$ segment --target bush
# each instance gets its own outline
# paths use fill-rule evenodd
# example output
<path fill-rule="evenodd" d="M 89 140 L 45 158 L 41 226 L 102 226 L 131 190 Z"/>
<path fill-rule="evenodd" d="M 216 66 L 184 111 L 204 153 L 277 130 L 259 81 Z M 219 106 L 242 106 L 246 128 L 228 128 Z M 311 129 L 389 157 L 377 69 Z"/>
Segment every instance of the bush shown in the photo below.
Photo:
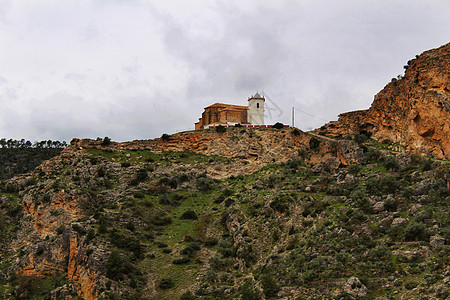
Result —
<path fill-rule="evenodd" d="M 427 240 L 428 237 L 425 224 L 421 223 L 413 223 L 408 225 L 405 229 L 404 233 L 404 237 L 406 241 L 412 241 Z"/>
<path fill-rule="evenodd" d="M 125 266 L 124 261 L 119 251 L 115 250 L 113 250 L 110 254 L 107 261 L 105 265 L 106 269 L 106 277 L 107 277 L 114 280 L 123 280 L 126 269 Z"/>
<path fill-rule="evenodd" d="M 383 204 L 385 210 L 392 212 L 396 210 L 397 209 L 397 205 L 393 200 L 389 199 L 387 199 Z"/>
<path fill-rule="evenodd" d="M 164 278 L 160 281 L 159 286 L 159 288 L 164 289 L 169 289 L 175 286 L 175 285 L 172 279 L 168 278 Z"/>
<path fill-rule="evenodd" d="M 362 167 L 359 165 L 351 165 L 349 166 L 348 166 L 347 170 L 350 174 L 355 175 L 356 175 L 361 171 Z"/>
<path fill-rule="evenodd" d="M 302 275 L 304 281 L 306 282 L 310 282 L 317 278 L 318 276 L 318 275 L 317 271 L 313 270 L 306 270 Z"/>
<path fill-rule="evenodd" d="M 195 252 L 199 251 L 201 249 L 199 244 L 195 243 L 191 243 L 191 244 L 183 249 L 182 249 L 180 253 L 183 255 L 187 255 L 187 256 L 191 257 L 193 256 Z"/>
<path fill-rule="evenodd" d="M 137 171 L 136 178 L 137 181 L 140 182 L 144 181 L 148 176 L 147 171 L 145 169 L 141 169 Z"/>
<path fill-rule="evenodd" d="M 250 278 L 246 278 L 242 286 L 240 288 L 241 299 L 250 300 L 258 300 L 261 298 L 257 289 L 255 289 L 253 280 Z"/>
<path fill-rule="evenodd" d="M 180 265 L 181 264 L 186 264 L 190 262 L 190 259 L 186 257 L 182 257 L 182 258 L 175 259 L 171 262 L 174 264 Z"/>
<path fill-rule="evenodd" d="M 193 295 L 191 291 L 188 291 L 184 293 L 180 296 L 180 300 L 193 300 L 197 299 L 197 297 Z"/>
<path fill-rule="evenodd" d="M 289 209 L 289 203 L 287 197 L 288 196 L 277 196 L 270 204 L 270 206 L 272 209 L 281 213 L 287 212 Z"/>
<path fill-rule="evenodd" d="M 389 157 L 384 158 L 383 163 L 383 167 L 388 170 L 394 170 L 392 171 L 398 170 L 399 166 L 399 164 L 396 158 L 392 156 L 387 156 Z"/>
<path fill-rule="evenodd" d="M 185 211 L 180 217 L 180 219 L 184 219 L 197 220 L 198 218 L 198 217 L 195 211 L 191 209 L 189 209 Z"/>
<path fill-rule="evenodd" d="M 311 150 L 318 150 L 320 145 L 320 140 L 315 137 L 311 137 L 310 142 L 309 140 L 309 145 Z"/>
<path fill-rule="evenodd" d="M 110 145 L 111 139 L 108 137 L 104 137 L 103 141 L 102 142 L 102 146 L 106 146 Z"/>
<path fill-rule="evenodd" d="M 60 225 L 60 226 L 56 228 L 56 232 L 59 236 L 61 234 L 65 231 L 65 227 L 64 225 Z"/>
<path fill-rule="evenodd" d="M 361 144 L 367 141 L 367 136 L 360 134 L 356 133 L 355 135 L 354 133 L 353 139 L 356 143 Z"/>
<path fill-rule="evenodd" d="M 284 124 L 279 122 L 276 122 L 272 127 L 276 129 L 280 129 L 284 128 Z"/>
<path fill-rule="evenodd" d="M 170 140 L 170 136 L 168 134 L 164 133 L 165 134 L 162 134 L 161 138 L 163 141 L 167 141 Z"/>
<path fill-rule="evenodd" d="M 263 291 L 266 297 L 269 298 L 276 297 L 279 291 L 280 291 L 280 287 L 279 286 L 271 274 L 264 274 L 262 275 L 261 276 L 261 284 L 263 288 Z"/>
<path fill-rule="evenodd" d="M 120 248 L 129 250 L 130 251 L 134 253 L 134 254 L 137 258 L 141 258 L 143 255 L 143 249 L 141 245 L 139 240 L 133 236 L 132 235 L 128 236 L 116 229 L 113 229 L 110 233 L 109 239 L 112 244 Z"/>
<path fill-rule="evenodd" d="M 85 235 L 87 232 L 84 228 L 77 224 L 73 224 L 72 227 L 72 229 L 81 235 Z"/>
<path fill-rule="evenodd" d="M 405 283 L 405 288 L 409 290 L 414 289 L 416 286 L 417 288 L 418 283 L 414 281 L 409 281 Z"/>
<path fill-rule="evenodd" d="M 299 129 L 295 128 L 290 132 L 295 136 L 300 136 L 301 132 Z"/>
<path fill-rule="evenodd" d="M 202 191 L 207 191 L 211 189 L 215 182 L 214 180 L 209 178 L 203 177 L 204 178 L 200 178 L 197 182 L 197 188 Z"/>
<path fill-rule="evenodd" d="M 220 125 L 216 127 L 215 126 L 215 131 L 218 133 L 222 133 L 226 132 L 226 127 L 225 127 L 221 125 Z"/>
<path fill-rule="evenodd" d="M 223 240 L 223 239 L 219 241 L 217 247 L 217 251 L 222 254 L 223 257 L 230 257 L 234 255 L 235 251 L 232 241 L 228 240 Z"/>
<path fill-rule="evenodd" d="M 369 162 L 377 162 L 381 155 L 381 152 L 379 150 L 375 149 L 370 149 L 365 153 L 367 158 Z"/>
<path fill-rule="evenodd" d="M 430 159 L 423 159 L 420 164 L 420 171 L 427 171 L 432 169 L 432 165 L 433 161 Z"/>

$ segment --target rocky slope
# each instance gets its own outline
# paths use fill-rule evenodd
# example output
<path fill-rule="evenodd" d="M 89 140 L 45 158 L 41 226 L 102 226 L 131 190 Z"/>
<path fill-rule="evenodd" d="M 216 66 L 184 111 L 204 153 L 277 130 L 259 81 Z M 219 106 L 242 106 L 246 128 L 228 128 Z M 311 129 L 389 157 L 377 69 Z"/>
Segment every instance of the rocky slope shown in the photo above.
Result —
<path fill-rule="evenodd" d="M 5 217 L 0 223 L 0 296 L 6 299 L 171 299 L 267 299 L 271 298 L 294 299 L 340 299 L 388 297 L 419 299 L 425 295 L 446 299 L 450 282 L 449 246 L 450 230 L 448 211 L 450 170 L 447 162 L 435 162 L 406 153 L 394 154 L 370 139 L 359 144 L 349 140 L 320 139 L 291 128 L 277 129 L 228 128 L 223 134 L 208 130 L 183 133 L 154 140 L 120 143 L 89 140 L 75 140 L 58 156 L 44 163 L 33 172 L 1 183 L 0 208 Z"/>
<path fill-rule="evenodd" d="M 408 62 L 404 76 L 398 79 L 394 79 L 381 91 L 376 95 L 371 107 L 367 110 L 351 112 L 340 115 L 338 121 L 330 122 L 316 132 L 327 135 L 345 137 L 349 134 L 360 133 L 371 133 L 373 138 L 381 141 L 387 139 L 395 143 L 399 143 L 405 146 L 410 150 L 423 155 L 431 155 L 437 158 L 450 159 L 450 43 L 439 48 L 427 51 Z"/>

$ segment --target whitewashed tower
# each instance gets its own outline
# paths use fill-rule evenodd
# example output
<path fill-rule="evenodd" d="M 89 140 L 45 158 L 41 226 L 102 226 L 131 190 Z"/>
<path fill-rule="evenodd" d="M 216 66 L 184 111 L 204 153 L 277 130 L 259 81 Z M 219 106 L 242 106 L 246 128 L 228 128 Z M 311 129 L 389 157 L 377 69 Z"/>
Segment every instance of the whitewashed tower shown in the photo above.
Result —
<path fill-rule="evenodd" d="M 257 93 L 248 99 L 248 122 L 252 125 L 264 125 L 264 108 L 265 98 L 263 97 L 257 92 Z"/>

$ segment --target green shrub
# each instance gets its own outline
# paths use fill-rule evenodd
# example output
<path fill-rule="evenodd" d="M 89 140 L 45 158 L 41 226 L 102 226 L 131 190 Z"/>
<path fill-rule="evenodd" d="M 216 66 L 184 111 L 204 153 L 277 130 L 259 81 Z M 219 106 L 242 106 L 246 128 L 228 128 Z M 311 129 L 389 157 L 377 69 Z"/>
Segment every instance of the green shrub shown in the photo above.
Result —
<path fill-rule="evenodd" d="M 148 176 L 147 171 L 145 169 L 141 169 L 137 171 L 136 178 L 137 181 L 140 182 L 144 181 Z"/>
<path fill-rule="evenodd" d="M 181 295 L 179 300 L 196 300 L 197 298 L 197 297 L 193 295 L 191 291 L 188 291 L 186 292 Z"/>
<path fill-rule="evenodd" d="M 190 259 L 186 257 L 181 257 L 183 258 L 178 258 L 173 260 L 172 263 L 177 265 L 186 264 L 190 262 Z"/>
<path fill-rule="evenodd" d="M 175 284 L 172 279 L 168 278 L 162 278 L 158 286 L 160 287 L 158 288 L 165 289 L 169 289 L 175 286 Z"/>
<path fill-rule="evenodd" d="M 72 227 L 72 229 L 81 235 L 84 235 L 88 232 L 85 229 L 78 224 L 73 224 Z"/>
<path fill-rule="evenodd" d="M 169 135 L 165 133 L 163 135 L 162 133 L 161 139 L 164 141 L 166 141 L 170 140 L 170 135 Z"/>
<path fill-rule="evenodd" d="M 276 297 L 280 289 L 279 285 L 277 283 L 274 278 L 271 274 L 266 273 L 261 275 L 261 277 L 260 281 L 263 288 L 264 295 L 268 298 L 272 298 Z"/>
<path fill-rule="evenodd" d="M 430 159 L 423 159 L 422 161 L 421 159 L 420 167 L 420 171 L 427 171 L 432 169 L 432 165 L 433 161 Z"/>
<path fill-rule="evenodd" d="M 406 241 L 412 241 L 427 240 L 428 237 L 425 224 L 421 223 L 411 223 L 405 228 L 404 233 L 404 237 Z"/>
<path fill-rule="evenodd" d="M 104 137 L 103 141 L 102 142 L 102 146 L 106 146 L 110 145 L 111 139 L 108 137 Z"/>
<path fill-rule="evenodd" d="M 279 122 L 276 122 L 272 127 L 276 129 L 282 129 L 284 128 L 284 124 Z"/>
<path fill-rule="evenodd" d="M 318 150 L 320 146 L 320 140 L 317 138 L 313 136 L 313 138 L 312 136 L 309 142 L 309 146 L 311 150 Z"/>
<path fill-rule="evenodd" d="M 357 133 L 353 135 L 353 139 L 356 143 L 361 144 L 367 141 L 367 136 Z"/>
<path fill-rule="evenodd" d="M 394 211 L 397 209 L 397 204 L 391 199 L 387 199 L 383 204 L 383 206 L 385 210 L 393 212 Z"/>
<path fill-rule="evenodd" d="M 347 170 L 350 174 L 355 175 L 356 175 L 361 171 L 362 167 L 359 165 L 351 165 L 347 167 Z"/>
<path fill-rule="evenodd" d="M 365 154 L 369 162 L 373 162 L 371 163 L 377 162 L 381 155 L 381 152 L 379 150 L 372 148 L 365 153 Z"/>
<path fill-rule="evenodd" d="M 223 239 L 219 241 L 217 247 L 217 251 L 222 254 L 223 257 L 229 257 L 234 256 L 235 252 L 234 246 L 232 241 L 228 239 Z"/>
<path fill-rule="evenodd" d="M 143 255 L 143 249 L 138 239 L 131 235 L 126 235 L 118 230 L 114 228 L 109 234 L 109 239 L 112 244 L 120 248 L 128 250 L 132 252 L 133 252 L 136 257 L 137 258 L 141 258 Z"/>
<path fill-rule="evenodd" d="M 60 226 L 56 228 L 56 233 L 59 235 L 63 233 L 65 229 L 65 226 L 64 225 L 60 225 Z"/>
<path fill-rule="evenodd" d="M 303 280 L 308 283 L 309 282 L 313 281 L 315 279 L 319 276 L 316 270 L 306 270 L 302 275 Z"/>
<path fill-rule="evenodd" d="M 301 132 L 299 129 L 295 128 L 290 132 L 295 136 L 300 136 Z"/>
<path fill-rule="evenodd" d="M 88 243 L 95 238 L 95 230 L 91 228 L 92 229 L 90 229 L 87 231 L 86 240 L 85 239 L 86 243 Z"/>
<path fill-rule="evenodd" d="M 218 133 L 222 133 L 226 132 L 226 127 L 225 127 L 221 125 L 220 125 L 216 127 L 215 126 L 215 131 Z"/>
<path fill-rule="evenodd" d="M 242 285 L 239 290 L 241 297 L 242 300 L 258 300 L 260 299 L 260 295 L 258 290 L 254 287 L 254 283 L 252 279 L 251 278 L 247 278 Z"/>
<path fill-rule="evenodd" d="M 304 158 L 306 157 L 307 153 L 308 152 L 304 149 L 298 149 L 297 153 L 299 157 Z"/>
<path fill-rule="evenodd" d="M 197 188 L 202 191 L 207 191 L 211 189 L 215 183 L 215 182 L 213 179 L 205 177 L 201 177 L 203 178 L 199 178 L 196 185 L 197 185 Z"/>
<path fill-rule="evenodd" d="M 416 286 L 417 288 L 418 283 L 414 281 L 409 281 L 405 283 L 405 288 L 409 290 L 414 289 Z"/>
<path fill-rule="evenodd" d="M 116 250 L 113 250 L 110 254 L 107 261 L 105 265 L 106 269 L 106 277 L 107 277 L 114 280 L 123 280 L 126 270 L 123 258 L 122 257 L 120 252 Z"/>
<path fill-rule="evenodd" d="M 185 211 L 180 217 L 180 219 L 184 219 L 197 220 L 198 218 L 198 217 L 195 211 L 191 209 L 189 209 Z"/>
<path fill-rule="evenodd" d="M 383 163 L 383 167 L 388 170 L 394 170 L 392 171 L 398 170 L 399 166 L 399 164 L 397 160 L 394 156 L 388 156 L 384 158 Z"/>
<path fill-rule="evenodd" d="M 271 202 L 270 203 L 270 207 L 276 211 L 280 212 L 281 213 L 287 212 L 289 209 L 289 201 L 287 196 L 278 196 Z"/>
<path fill-rule="evenodd" d="M 228 188 L 225 188 L 222 192 L 223 196 L 225 197 L 229 197 L 233 195 L 234 193 L 234 191 Z"/>

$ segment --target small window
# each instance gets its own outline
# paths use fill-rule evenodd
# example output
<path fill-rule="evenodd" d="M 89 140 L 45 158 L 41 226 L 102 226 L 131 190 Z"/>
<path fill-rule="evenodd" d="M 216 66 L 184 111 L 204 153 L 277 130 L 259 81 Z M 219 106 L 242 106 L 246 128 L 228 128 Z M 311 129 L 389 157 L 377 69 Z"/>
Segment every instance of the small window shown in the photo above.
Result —
<path fill-rule="evenodd" d="M 257 108 L 259 108 L 259 103 L 257 103 Z"/>

